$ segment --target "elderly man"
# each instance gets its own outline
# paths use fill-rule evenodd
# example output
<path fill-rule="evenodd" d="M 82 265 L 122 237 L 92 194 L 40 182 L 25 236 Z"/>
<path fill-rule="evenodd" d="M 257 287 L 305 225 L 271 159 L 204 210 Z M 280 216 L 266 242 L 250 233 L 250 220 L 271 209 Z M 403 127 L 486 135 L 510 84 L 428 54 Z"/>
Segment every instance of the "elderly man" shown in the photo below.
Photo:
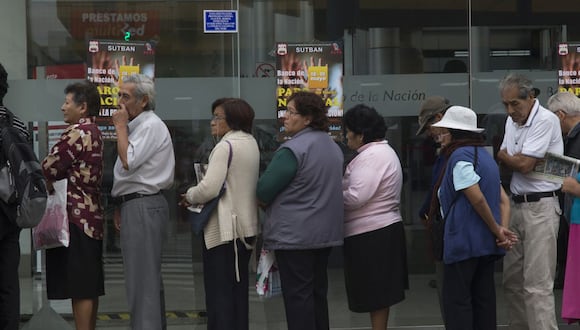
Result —
<path fill-rule="evenodd" d="M 421 103 L 420 112 L 418 118 L 419 129 L 417 130 L 416 135 L 419 136 L 425 132 L 430 137 L 435 139 L 436 134 L 433 132 L 438 128 L 432 128 L 431 125 L 441 120 L 447 109 L 451 106 L 449 102 L 446 98 L 439 96 L 430 96 Z M 438 156 L 433 167 L 430 189 L 434 186 L 442 166 L 442 158 Z M 419 212 L 419 216 L 422 220 L 428 215 L 431 198 L 431 189 L 425 199 Z"/>
<path fill-rule="evenodd" d="M 547 102 L 547 106 L 560 120 L 561 130 L 564 137 L 564 154 L 568 156 L 580 159 L 580 98 L 569 92 L 560 92 L 551 96 Z"/>
<path fill-rule="evenodd" d="M 504 166 L 513 171 L 510 187 L 512 198 L 510 228 L 520 238 L 521 242 L 508 251 L 504 259 L 503 281 L 508 312 L 510 329 L 557 330 L 553 289 L 556 264 L 556 244 L 561 211 L 557 195 L 560 184 L 527 176 L 533 169 L 537 161 L 543 158 L 547 152 L 561 155 L 563 151 L 563 143 L 558 118 L 551 112 L 541 106 L 535 98 L 531 80 L 520 74 L 512 73 L 505 77 L 499 85 L 502 102 L 509 117 L 506 122 L 504 138 L 496 159 Z"/>
<path fill-rule="evenodd" d="M 449 100 L 441 96 L 434 95 L 427 98 L 421 104 L 418 119 L 419 128 L 416 133 L 417 137 L 425 132 L 430 138 L 435 139 L 440 128 L 431 127 L 432 124 L 439 122 L 449 107 L 451 107 Z M 442 168 L 444 161 L 443 157 L 438 154 L 433 165 L 430 186 L 419 212 L 419 217 L 423 222 L 427 221 L 428 215 L 430 208 L 433 190 Z M 442 319 L 444 319 L 443 303 L 442 298 L 443 270 L 443 264 L 441 260 L 435 260 L 435 280 L 430 280 L 429 286 L 436 286 Z M 438 143 L 440 141 L 434 141 Z"/>
<path fill-rule="evenodd" d="M 572 93 L 566 92 L 560 92 L 551 96 L 547 103 L 548 109 L 555 113 L 560 120 L 561 129 L 564 140 L 564 155 L 575 158 L 580 159 L 580 99 Z M 572 197 L 568 192 L 563 200 L 564 212 L 565 217 L 561 217 L 558 239 L 558 253 L 555 286 L 562 288 L 564 279 L 568 240 L 570 213 L 572 202 Z"/>
<path fill-rule="evenodd" d="M 171 137 L 166 126 L 154 112 L 155 106 L 155 94 L 153 81 L 145 75 L 133 75 L 123 79 L 118 94 L 119 109 L 113 114 L 113 122 L 116 130 L 118 156 L 114 168 L 114 181 L 111 195 L 118 201 L 118 207 L 115 212 L 115 225 L 121 232 L 121 247 L 124 265 L 127 298 L 131 315 L 131 329 L 148 330 L 166 329 L 163 284 L 161 274 L 161 261 L 162 247 L 169 218 L 168 203 L 160 191 L 170 188 L 173 184 L 175 160 Z"/>

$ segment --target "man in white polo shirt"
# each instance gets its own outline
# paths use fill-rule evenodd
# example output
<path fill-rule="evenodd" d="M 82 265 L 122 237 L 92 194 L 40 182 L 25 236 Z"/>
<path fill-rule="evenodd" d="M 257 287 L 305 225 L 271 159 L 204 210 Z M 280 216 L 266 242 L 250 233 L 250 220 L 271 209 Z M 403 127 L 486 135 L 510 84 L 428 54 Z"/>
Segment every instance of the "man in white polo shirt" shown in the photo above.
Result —
<path fill-rule="evenodd" d="M 499 87 L 502 101 L 509 116 L 506 122 L 504 139 L 496 158 L 501 165 L 513 171 L 510 187 L 512 197 L 510 229 L 516 233 L 521 240 L 504 257 L 503 279 L 510 329 L 554 330 L 558 328 L 556 319 L 553 286 L 556 266 L 557 236 L 561 211 L 556 193 L 560 188 L 560 184 L 529 177 L 527 174 L 531 172 L 537 161 L 543 158 L 547 152 L 563 154 L 563 145 L 559 119 L 550 111 L 542 107 L 534 96 L 532 82 L 523 75 L 511 73 L 500 82 Z"/>

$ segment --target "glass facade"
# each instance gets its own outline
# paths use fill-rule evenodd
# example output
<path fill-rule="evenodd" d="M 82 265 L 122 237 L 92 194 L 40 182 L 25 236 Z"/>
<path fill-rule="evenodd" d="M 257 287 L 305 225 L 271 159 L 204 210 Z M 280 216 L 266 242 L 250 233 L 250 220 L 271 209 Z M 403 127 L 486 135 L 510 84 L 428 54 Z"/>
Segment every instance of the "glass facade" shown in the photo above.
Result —
<path fill-rule="evenodd" d="M 276 149 L 275 46 L 277 42 L 336 41 L 344 47 L 344 110 L 358 103 L 373 105 L 386 119 L 389 126 L 388 139 L 399 154 L 405 173 L 402 210 L 407 232 L 410 271 L 414 273 L 433 272 L 433 266 L 427 251 L 424 229 L 416 214 L 429 186 L 434 155 L 431 142 L 416 135 L 419 104 L 429 95 L 443 95 L 454 104 L 470 106 L 480 115 L 481 125 L 486 126 L 488 143 L 495 148 L 501 143 L 505 114 L 497 89 L 498 81 L 509 71 L 520 71 L 529 75 L 540 92 L 538 99 L 543 103 L 557 90 L 557 43 L 580 40 L 580 1 L 557 5 L 548 0 L 461 1 L 444 0 L 388 1 L 364 0 L 244 0 L 232 1 L 164 0 L 117 1 L 89 0 L 28 0 L 24 6 L 12 0 L 4 14 L 16 17 L 3 25 L 4 30 L 13 29 L 12 23 L 23 27 L 4 37 L 13 48 L 0 51 L 0 59 L 8 68 L 11 87 L 5 103 L 27 121 L 37 122 L 40 157 L 47 151 L 47 124 L 61 119 L 62 90 L 71 79 L 81 79 L 85 73 L 87 39 L 122 39 L 130 32 L 130 39 L 153 42 L 156 46 L 155 71 L 158 98 L 156 111 L 165 120 L 172 133 L 177 158 L 175 188 L 167 193 L 168 200 L 174 205 L 167 254 L 190 254 L 193 245 L 193 258 L 197 259 L 198 238 L 192 237 L 177 202 L 180 193 L 192 180 L 192 164 L 208 155 L 214 142 L 209 132 L 210 104 L 216 98 L 230 96 L 245 98 L 256 110 L 255 134 L 262 152 L 262 167 L 266 166 L 272 153 Z M 203 13 L 205 9 L 239 11 L 238 33 L 204 33 Z M 105 191 L 110 190 L 115 149 L 113 143 L 107 147 Z M 112 232 L 106 239 L 110 243 L 116 240 Z"/>

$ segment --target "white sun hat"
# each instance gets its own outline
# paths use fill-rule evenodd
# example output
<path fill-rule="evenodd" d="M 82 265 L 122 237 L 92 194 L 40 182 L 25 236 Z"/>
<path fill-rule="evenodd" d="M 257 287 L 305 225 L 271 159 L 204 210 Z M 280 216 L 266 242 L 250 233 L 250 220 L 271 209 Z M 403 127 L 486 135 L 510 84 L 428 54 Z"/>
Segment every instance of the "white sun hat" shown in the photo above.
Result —
<path fill-rule="evenodd" d="M 476 113 L 472 110 L 466 107 L 460 106 L 451 106 L 445 113 L 440 121 L 431 125 L 433 127 L 438 127 L 474 132 L 479 133 L 485 130 L 477 127 L 477 117 Z"/>

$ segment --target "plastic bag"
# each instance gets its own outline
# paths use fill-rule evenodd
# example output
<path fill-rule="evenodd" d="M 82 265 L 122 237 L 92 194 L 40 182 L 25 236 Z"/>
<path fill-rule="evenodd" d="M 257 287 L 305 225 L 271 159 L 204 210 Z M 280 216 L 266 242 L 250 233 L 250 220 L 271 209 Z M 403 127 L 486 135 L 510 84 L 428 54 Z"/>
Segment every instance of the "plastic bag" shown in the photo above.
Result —
<path fill-rule="evenodd" d="M 282 294 L 280 275 L 277 266 L 274 252 L 268 250 L 262 249 L 260 253 L 257 269 L 257 275 L 256 288 L 258 296 L 265 298 L 268 298 Z"/>
<path fill-rule="evenodd" d="M 69 227 L 67 212 L 67 178 L 53 183 L 54 192 L 48 195 L 46 210 L 43 217 L 38 225 L 32 229 L 33 245 L 35 250 L 46 249 L 63 246 L 68 247 L 70 242 Z"/>

